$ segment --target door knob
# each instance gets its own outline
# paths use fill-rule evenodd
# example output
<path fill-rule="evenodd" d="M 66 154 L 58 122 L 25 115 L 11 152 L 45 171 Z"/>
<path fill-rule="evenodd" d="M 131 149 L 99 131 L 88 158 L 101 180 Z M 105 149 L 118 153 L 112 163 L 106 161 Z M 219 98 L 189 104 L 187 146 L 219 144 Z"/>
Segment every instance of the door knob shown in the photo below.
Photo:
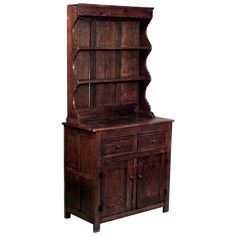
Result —
<path fill-rule="evenodd" d="M 138 178 L 141 179 L 142 177 L 142 175 L 140 174 L 138 174 Z"/>

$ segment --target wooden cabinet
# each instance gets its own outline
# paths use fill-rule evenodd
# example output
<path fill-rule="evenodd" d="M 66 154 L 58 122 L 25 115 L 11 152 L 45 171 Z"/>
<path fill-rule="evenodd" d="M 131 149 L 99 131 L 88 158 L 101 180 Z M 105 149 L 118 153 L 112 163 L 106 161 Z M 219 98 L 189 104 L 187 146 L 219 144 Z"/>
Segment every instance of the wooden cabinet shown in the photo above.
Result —
<path fill-rule="evenodd" d="M 102 205 L 102 217 L 111 216 L 115 214 L 146 207 L 165 202 L 164 201 L 164 186 L 165 158 L 165 154 L 158 154 L 148 155 L 133 160 L 130 156 L 121 157 L 121 159 L 116 159 L 110 162 L 105 163 L 102 167 L 102 197 L 101 201 Z M 133 206 L 131 205 L 133 200 Z M 137 166 L 134 164 L 137 163 Z"/>
<path fill-rule="evenodd" d="M 102 196 L 101 202 L 102 210 L 101 208 L 102 217 L 112 216 L 113 215 L 131 210 L 132 196 L 133 178 L 133 166 L 132 159 L 128 158 L 129 159 L 116 159 L 112 161 L 104 163 L 102 166 L 102 178 L 101 183 L 102 187 L 101 188 L 102 192 L 101 196 Z"/>
<path fill-rule="evenodd" d="M 162 154 L 153 154 L 151 155 L 145 154 L 140 158 L 138 159 L 137 170 L 137 208 L 140 208 L 160 203 L 164 201 L 164 180 L 163 176 L 165 169 L 165 163 L 164 165 L 165 158 L 165 154 L 161 153 Z"/>
<path fill-rule="evenodd" d="M 65 134 L 64 138 L 65 148 L 64 168 L 65 184 L 65 217 L 69 218 L 71 214 L 75 215 L 92 223 L 95 232 L 99 231 L 100 223 L 149 210 L 162 207 L 164 212 L 169 210 L 169 191 L 171 140 L 172 124 L 173 120 L 157 117 L 153 114 L 145 96 L 146 89 L 151 79 L 150 75 L 146 67 L 146 59 L 151 50 L 151 45 L 146 35 L 146 29 L 152 17 L 152 8 L 125 7 L 79 4 L 68 6 L 68 57 L 67 95 L 68 109 L 67 118 L 64 124 Z"/>

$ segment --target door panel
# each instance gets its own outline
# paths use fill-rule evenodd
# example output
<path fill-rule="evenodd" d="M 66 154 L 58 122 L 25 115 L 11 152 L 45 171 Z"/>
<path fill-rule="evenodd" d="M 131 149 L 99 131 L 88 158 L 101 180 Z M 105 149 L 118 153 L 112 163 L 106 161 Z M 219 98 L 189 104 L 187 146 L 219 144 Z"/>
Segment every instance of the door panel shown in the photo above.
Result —
<path fill-rule="evenodd" d="M 102 193 L 102 202 L 103 208 L 102 213 L 102 217 L 110 216 L 119 213 L 127 211 L 131 209 L 132 193 L 133 170 L 132 165 L 133 160 L 114 160 L 116 161 L 108 162 L 103 164 Z"/>
<path fill-rule="evenodd" d="M 140 208 L 156 204 L 164 201 L 163 196 L 163 184 L 164 158 L 165 154 L 161 153 L 162 154 L 156 154 L 149 156 L 144 156 L 138 159 L 137 180 L 137 208 Z"/>

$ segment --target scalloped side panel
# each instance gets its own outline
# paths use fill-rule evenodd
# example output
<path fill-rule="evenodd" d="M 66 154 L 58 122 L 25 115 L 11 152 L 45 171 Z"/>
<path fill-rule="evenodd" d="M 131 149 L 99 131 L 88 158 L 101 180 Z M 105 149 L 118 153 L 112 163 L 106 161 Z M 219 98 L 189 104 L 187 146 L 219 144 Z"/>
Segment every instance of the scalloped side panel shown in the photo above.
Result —
<path fill-rule="evenodd" d="M 140 92 L 139 96 L 140 100 L 139 109 L 139 113 L 141 113 L 151 117 L 152 118 L 156 116 L 151 112 L 151 108 L 149 102 L 147 101 L 146 94 L 146 90 L 151 80 L 151 76 L 148 70 L 146 60 L 147 62 L 147 58 L 151 51 L 151 44 L 147 36 L 147 28 L 150 22 L 150 20 L 144 20 L 140 25 L 140 31 L 141 38 L 140 36 L 141 45 L 143 46 L 150 47 L 150 50 L 142 51 L 140 57 L 140 75 L 143 76 L 148 77 L 149 79 L 149 81 L 144 81 L 140 82 Z"/>

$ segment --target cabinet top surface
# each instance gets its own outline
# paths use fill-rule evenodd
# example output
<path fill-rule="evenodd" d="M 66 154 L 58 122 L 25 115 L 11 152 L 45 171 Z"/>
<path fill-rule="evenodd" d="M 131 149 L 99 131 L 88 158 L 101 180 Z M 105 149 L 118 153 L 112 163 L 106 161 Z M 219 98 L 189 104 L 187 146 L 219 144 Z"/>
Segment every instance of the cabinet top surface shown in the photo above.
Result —
<path fill-rule="evenodd" d="M 157 117 L 153 118 L 149 118 L 130 116 L 131 115 L 127 116 L 121 116 L 111 117 L 107 119 L 99 120 L 101 119 L 93 120 L 89 120 L 85 121 L 82 123 L 76 123 L 76 121 L 73 125 L 71 121 L 69 125 L 70 126 L 74 126 L 77 128 L 93 132 L 97 132 L 102 131 L 119 129 L 126 128 L 138 127 L 147 125 L 151 125 L 165 123 L 170 123 L 174 122 L 174 120 L 165 118 Z M 68 123 L 64 123 L 65 126 Z"/>

